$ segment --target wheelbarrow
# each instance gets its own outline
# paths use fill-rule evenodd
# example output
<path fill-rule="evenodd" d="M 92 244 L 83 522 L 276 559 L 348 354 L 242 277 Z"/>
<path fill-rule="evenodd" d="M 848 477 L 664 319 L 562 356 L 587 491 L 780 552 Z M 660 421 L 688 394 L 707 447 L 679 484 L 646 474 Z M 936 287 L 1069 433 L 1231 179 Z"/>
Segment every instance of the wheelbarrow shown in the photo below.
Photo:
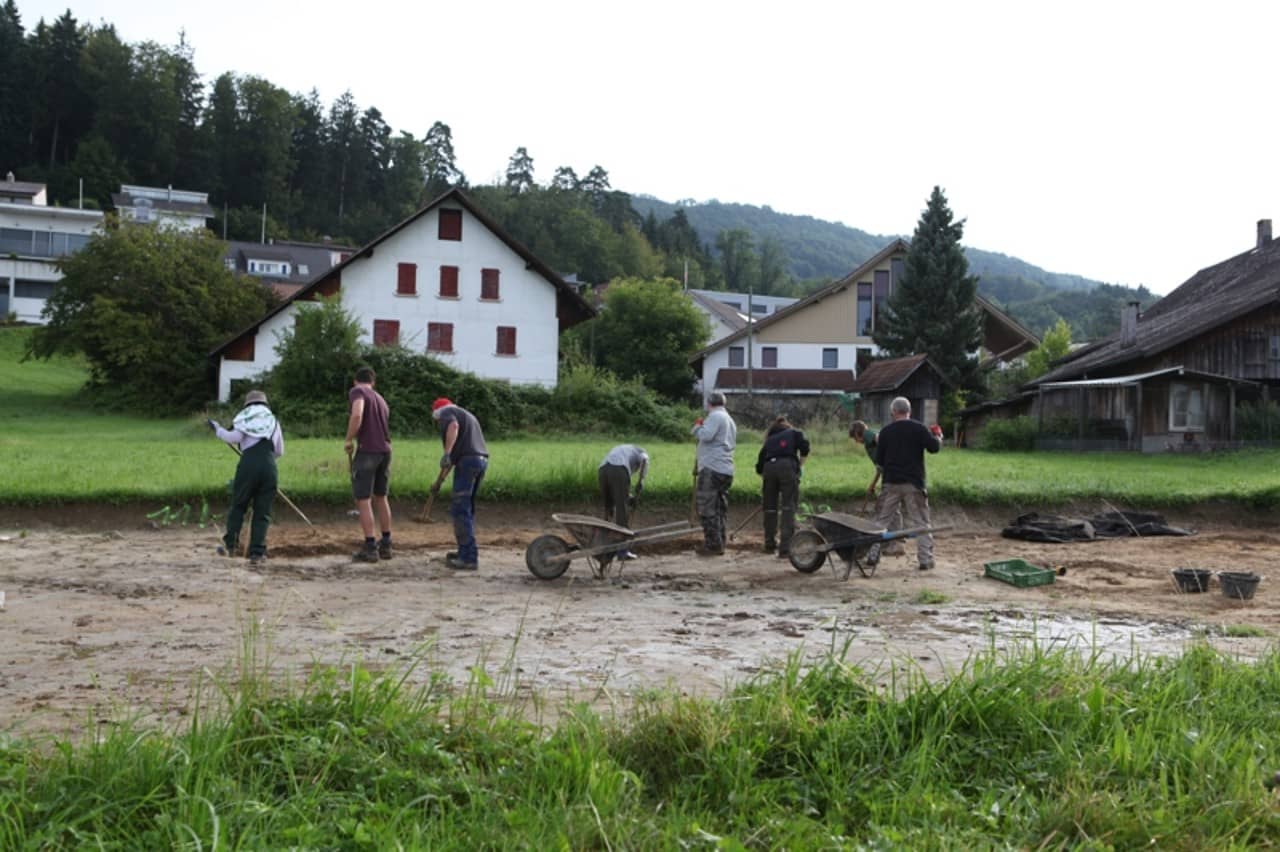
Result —
<path fill-rule="evenodd" d="M 878 560 L 868 561 L 873 548 L 898 539 L 914 538 L 920 535 L 949 529 L 949 526 L 921 527 L 892 531 L 884 530 L 867 519 L 840 512 L 827 512 L 810 516 L 814 529 L 799 529 L 792 537 L 789 548 L 789 559 L 794 568 L 803 573 L 813 573 L 834 553 L 843 561 L 843 573 L 839 574 L 834 559 L 831 563 L 833 572 L 842 580 L 847 580 L 855 565 L 864 577 L 871 577 L 875 572 Z"/>
<path fill-rule="evenodd" d="M 696 531 L 701 532 L 701 528 L 686 521 L 679 521 L 636 530 L 632 530 L 595 517 L 576 514 L 553 514 L 552 519 L 564 526 L 576 542 L 572 544 L 557 535 L 545 534 L 533 540 L 526 549 L 526 565 L 532 574 L 540 579 L 551 580 L 561 577 L 573 559 L 587 558 L 595 578 L 603 578 L 610 563 L 618 554 L 634 546 L 674 539 Z"/>

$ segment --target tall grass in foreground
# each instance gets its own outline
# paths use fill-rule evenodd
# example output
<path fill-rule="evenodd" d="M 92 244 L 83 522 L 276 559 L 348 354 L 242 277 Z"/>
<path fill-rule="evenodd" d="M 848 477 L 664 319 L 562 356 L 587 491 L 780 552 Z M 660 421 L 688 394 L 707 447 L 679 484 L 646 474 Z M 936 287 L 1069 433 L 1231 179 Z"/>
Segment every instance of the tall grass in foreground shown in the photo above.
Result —
<path fill-rule="evenodd" d="M 1280 844 L 1280 816 L 1262 778 L 1280 763 L 1280 655 L 1247 666 L 1198 646 L 1181 658 L 1115 662 L 1032 646 L 1007 654 L 987 652 L 950 680 L 932 683 L 913 671 L 899 671 L 887 696 L 868 675 L 832 659 L 807 670 L 794 660 L 781 673 L 759 678 L 717 701 L 656 694 L 622 718 L 606 718 L 580 706 L 545 728 L 522 720 L 521 709 L 490 693 L 483 673 L 459 693 L 435 679 L 411 689 L 403 672 L 375 676 L 360 667 L 319 671 L 303 686 L 281 696 L 250 676 L 235 687 L 226 711 L 198 713 L 187 731 L 170 735 L 117 726 L 98 741 L 46 750 L 12 743 L 0 749 L 0 848 L 140 848 L 541 849 L 1094 848 L 1240 848 Z"/>

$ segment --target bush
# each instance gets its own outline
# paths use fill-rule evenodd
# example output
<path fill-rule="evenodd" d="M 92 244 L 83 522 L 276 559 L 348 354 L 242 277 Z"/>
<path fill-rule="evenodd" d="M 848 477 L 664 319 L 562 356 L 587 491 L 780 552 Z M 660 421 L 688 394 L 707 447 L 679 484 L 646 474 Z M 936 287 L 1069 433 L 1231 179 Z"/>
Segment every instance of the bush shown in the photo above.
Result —
<path fill-rule="evenodd" d="M 1025 452 L 1034 450 L 1037 433 L 1037 422 L 1029 416 L 1020 416 L 1016 418 L 991 420 L 982 431 L 981 444 L 982 449 L 998 451 Z"/>
<path fill-rule="evenodd" d="M 1239 438 L 1246 441 L 1263 441 L 1280 439 L 1280 405 L 1275 402 L 1265 402 L 1260 401 L 1255 403 L 1243 402 L 1237 407 L 1236 418 L 1237 433 Z"/>

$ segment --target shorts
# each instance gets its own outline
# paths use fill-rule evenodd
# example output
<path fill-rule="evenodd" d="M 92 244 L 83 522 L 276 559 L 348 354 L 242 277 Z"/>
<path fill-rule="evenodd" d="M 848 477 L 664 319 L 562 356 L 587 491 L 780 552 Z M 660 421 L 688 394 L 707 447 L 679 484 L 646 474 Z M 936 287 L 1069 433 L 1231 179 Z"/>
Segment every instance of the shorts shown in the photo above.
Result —
<path fill-rule="evenodd" d="M 354 457 L 351 470 L 351 476 L 353 496 L 357 500 L 369 499 L 373 496 L 385 497 L 388 493 L 391 453 L 375 453 L 357 452 Z"/>

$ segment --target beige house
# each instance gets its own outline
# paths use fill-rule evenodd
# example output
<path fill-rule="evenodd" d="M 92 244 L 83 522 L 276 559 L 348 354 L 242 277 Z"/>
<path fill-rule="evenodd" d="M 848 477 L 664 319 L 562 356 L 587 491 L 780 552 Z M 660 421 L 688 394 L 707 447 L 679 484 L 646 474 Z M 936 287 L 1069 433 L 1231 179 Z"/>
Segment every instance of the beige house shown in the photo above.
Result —
<path fill-rule="evenodd" d="M 861 370 L 882 354 L 872 339 L 879 317 L 902 275 L 909 243 L 899 237 L 846 276 L 793 304 L 714 342 L 690 358 L 695 370 L 701 377 L 704 398 L 715 389 L 730 395 L 764 393 L 784 397 L 823 397 L 851 391 Z M 1035 335 L 988 301 L 978 296 L 975 302 L 984 315 L 983 358 L 1007 361 L 1036 347 L 1039 342 Z"/>

